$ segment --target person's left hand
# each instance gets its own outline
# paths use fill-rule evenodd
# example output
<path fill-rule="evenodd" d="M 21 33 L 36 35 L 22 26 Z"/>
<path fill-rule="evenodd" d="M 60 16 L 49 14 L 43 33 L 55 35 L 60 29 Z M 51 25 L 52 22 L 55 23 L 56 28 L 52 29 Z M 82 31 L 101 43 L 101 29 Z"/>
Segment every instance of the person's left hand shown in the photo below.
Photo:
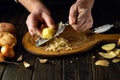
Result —
<path fill-rule="evenodd" d="M 73 4 L 70 9 L 69 18 L 69 22 L 72 27 L 74 30 L 79 32 L 79 31 L 83 32 L 81 31 L 85 31 L 91 28 L 93 24 L 93 19 L 91 13 L 91 9 L 86 8 L 86 5 L 88 4 L 82 4 L 82 5 L 78 2 L 77 2 Z"/>

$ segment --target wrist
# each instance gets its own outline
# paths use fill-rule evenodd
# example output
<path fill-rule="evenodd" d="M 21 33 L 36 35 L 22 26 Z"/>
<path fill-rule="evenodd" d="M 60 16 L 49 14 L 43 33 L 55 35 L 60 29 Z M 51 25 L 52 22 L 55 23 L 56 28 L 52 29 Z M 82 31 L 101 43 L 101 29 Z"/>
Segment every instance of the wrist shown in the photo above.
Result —
<path fill-rule="evenodd" d="M 24 6 L 29 12 L 31 12 L 37 8 L 41 7 L 42 5 L 43 7 L 43 4 L 41 0 L 15 0 Z"/>
<path fill-rule="evenodd" d="M 90 12 L 93 6 L 94 0 L 77 0 L 76 3 L 77 4 L 80 6 L 82 7 L 80 8 L 88 9 Z"/>

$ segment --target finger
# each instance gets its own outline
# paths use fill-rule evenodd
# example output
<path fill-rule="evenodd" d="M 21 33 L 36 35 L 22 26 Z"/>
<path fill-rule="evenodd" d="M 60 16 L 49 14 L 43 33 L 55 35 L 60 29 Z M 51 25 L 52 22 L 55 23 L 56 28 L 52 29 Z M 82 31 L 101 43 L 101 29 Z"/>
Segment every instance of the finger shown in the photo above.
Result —
<path fill-rule="evenodd" d="M 69 14 L 69 22 L 71 25 L 76 23 L 77 19 L 77 7 L 73 5 L 70 9 Z"/>
<path fill-rule="evenodd" d="M 40 37 L 41 34 L 38 28 L 37 27 L 38 21 L 31 15 L 29 15 L 26 22 L 28 29 L 28 30 L 32 36 L 35 35 L 39 35 Z"/>
<path fill-rule="evenodd" d="M 77 16 L 78 19 L 81 18 L 85 13 L 86 15 L 87 9 L 79 9 L 79 6 L 78 9 L 78 18 Z"/>
<path fill-rule="evenodd" d="M 55 28 L 54 22 L 51 16 L 45 13 L 43 13 L 42 16 L 48 27 Z"/>
<path fill-rule="evenodd" d="M 81 30 L 84 31 L 85 31 L 91 28 L 93 24 L 93 22 L 92 22 L 88 20 L 89 21 L 87 21 L 81 26 Z"/>
<path fill-rule="evenodd" d="M 82 27 L 85 22 L 85 20 L 81 18 L 76 24 L 76 31 L 78 32 L 83 30 L 81 29 Z"/>

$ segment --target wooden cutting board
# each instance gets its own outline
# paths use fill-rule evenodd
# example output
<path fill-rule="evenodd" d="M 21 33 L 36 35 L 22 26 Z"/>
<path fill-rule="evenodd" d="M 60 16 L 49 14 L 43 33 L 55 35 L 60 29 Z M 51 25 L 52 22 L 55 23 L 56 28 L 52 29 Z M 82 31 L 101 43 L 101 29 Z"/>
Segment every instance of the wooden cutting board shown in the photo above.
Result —
<path fill-rule="evenodd" d="M 97 44 L 103 41 L 117 42 L 118 38 L 120 38 L 120 34 L 95 34 L 94 32 L 94 34 L 89 31 L 83 32 L 79 32 L 79 33 L 74 31 L 71 27 L 66 27 L 65 31 L 59 36 L 62 37 L 66 39 L 70 42 L 72 49 L 73 50 L 62 50 L 58 52 L 56 51 L 45 51 L 45 47 L 46 49 L 45 45 L 39 46 L 41 47 L 36 47 L 35 45 L 35 41 L 33 37 L 32 38 L 28 31 L 27 33 L 26 33 L 23 38 L 22 43 L 25 49 L 31 53 L 35 55 L 48 57 L 52 57 L 61 56 L 73 54 L 79 53 L 83 53 L 83 52 L 87 51 L 92 48 Z"/>

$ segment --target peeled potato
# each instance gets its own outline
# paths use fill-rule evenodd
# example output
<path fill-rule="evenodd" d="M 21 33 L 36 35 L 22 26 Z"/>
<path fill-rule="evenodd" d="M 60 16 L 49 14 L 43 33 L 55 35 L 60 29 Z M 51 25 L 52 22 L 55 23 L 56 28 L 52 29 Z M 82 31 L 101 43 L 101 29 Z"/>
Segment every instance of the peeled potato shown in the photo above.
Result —
<path fill-rule="evenodd" d="M 49 27 L 45 28 L 42 30 L 42 38 L 49 39 L 51 39 L 55 33 L 55 29 L 51 28 L 47 28 Z"/>
<path fill-rule="evenodd" d="M 15 32 L 15 26 L 11 23 L 5 22 L 1 22 L 0 25 L 0 32 L 9 32 L 14 34 Z"/>
<path fill-rule="evenodd" d="M 103 50 L 109 51 L 115 48 L 116 46 L 116 44 L 114 43 L 108 43 L 110 44 L 106 44 L 101 47 Z"/>
<path fill-rule="evenodd" d="M 15 45 L 17 41 L 15 36 L 12 34 L 8 32 L 0 32 L 0 46 L 9 45 L 10 46 Z"/>

